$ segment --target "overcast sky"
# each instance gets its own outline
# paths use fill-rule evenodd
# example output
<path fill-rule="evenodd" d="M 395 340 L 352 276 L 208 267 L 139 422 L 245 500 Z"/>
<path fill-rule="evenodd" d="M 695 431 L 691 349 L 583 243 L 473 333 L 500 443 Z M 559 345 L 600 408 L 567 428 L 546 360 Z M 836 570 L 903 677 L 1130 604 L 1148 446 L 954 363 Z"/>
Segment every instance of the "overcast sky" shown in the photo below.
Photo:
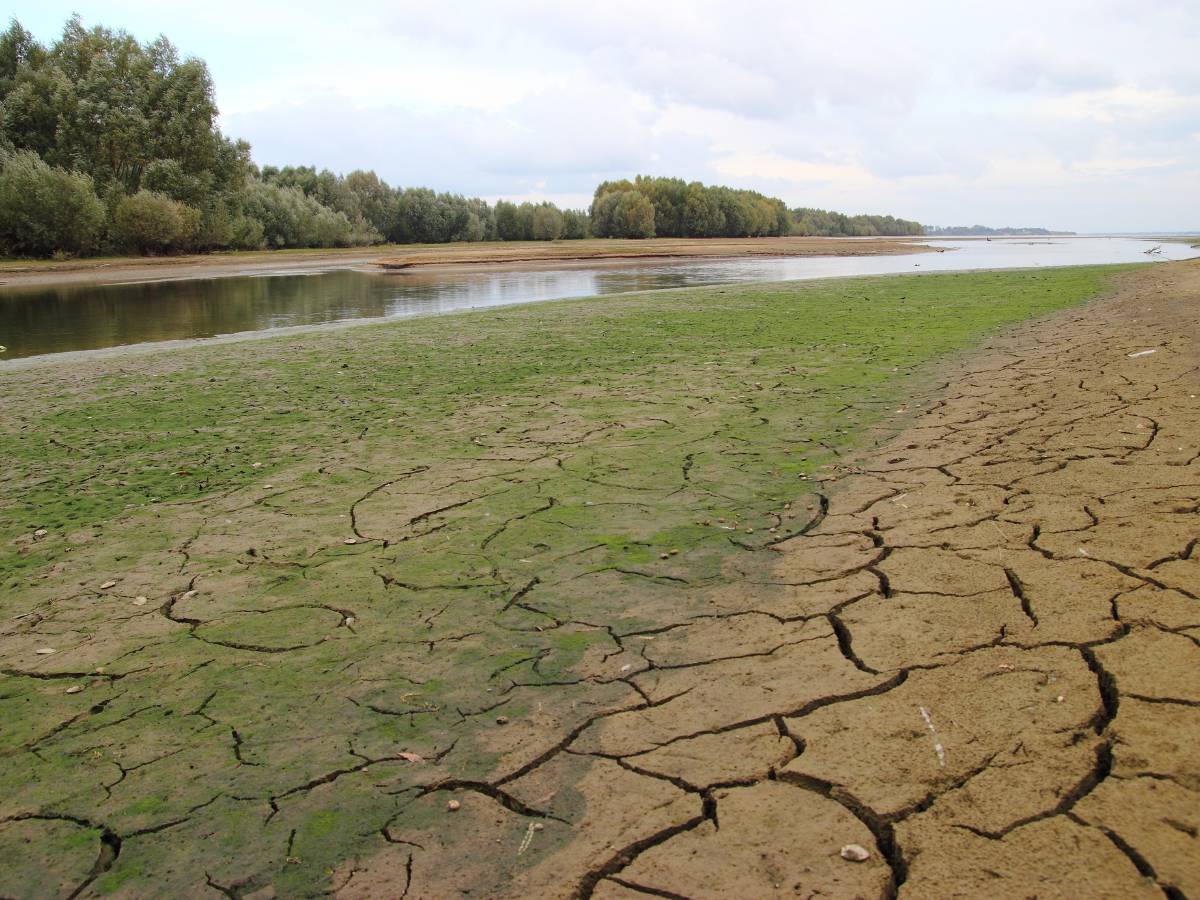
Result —
<path fill-rule="evenodd" d="M 390 0 L 345 2 L 70 2 L 17 0 L 14 14 L 43 41 L 53 40 L 73 10 L 91 24 L 124 28 L 144 40 L 163 32 L 185 53 L 206 59 L 214 75 L 223 131 L 250 140 L 257 163 L 312 164 L 340 171 L 371 167 L 392 184 L 429 186 L 483 197 L 542 198 L 584 207 L 598 180 L 646 173 L 751 187 L 798 205 L 894 214 L 932 224 L 1038 225 L 1083 231 L 1200 229 L 1200 0 L 945 2 L 717 2 L 518 0 L 491 3 Z"/>

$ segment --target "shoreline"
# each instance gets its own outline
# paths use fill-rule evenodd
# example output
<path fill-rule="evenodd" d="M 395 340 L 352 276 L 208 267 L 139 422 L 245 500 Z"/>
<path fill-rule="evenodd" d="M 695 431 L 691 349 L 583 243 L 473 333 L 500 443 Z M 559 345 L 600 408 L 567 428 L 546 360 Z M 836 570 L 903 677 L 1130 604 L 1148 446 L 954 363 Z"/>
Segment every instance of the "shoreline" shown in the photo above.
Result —
<path fill-rule="evenodd" d="M 371 267 L 380 274 L 399 274 L 416 270 L 433 272 L 503 270 L 509 268 L 575 267 L 588 265 L 625 264 L 636 260 L 659 261 L 776 256 L 876 256 L 936 252 L 919 238 L 845 238 L 791 237 L 784 238 L 600 240 L 543 242 L 492 242 L 428 245 L 388 245 L 366 248 L 258 251 L 166 257 L 105 257 L 64 261 L 13 260 L 0 262 L 0 291 L 86 283 L 107 284 L 278 274 L 302 274 L 333 269 Z"/>
<path fill-rule="evenodd" d="M 650 295 L 701 289 L 697 287 L 665 287 L 587 296 L 569 296 L 525 301 L 496 307 L 478 306 L 404 316 L 361 317 L 325 322 L 240 331 L 210 336 L 161 340 L 19 357 L 6 360 L 0 357 L 0 372 L 15 372 L 47 366 L 59 366 L 108 359 L 121 360 L 125 358 L 230 344 L 309 336 L 361 327 L 391 325 L 408 321 L 466 315 L 547 304 L 582 303 L 605 299 L 620 299 L 634 295 Z M 964 269 L 912 271 L 878 274 L 834 275 L 819 278 L 761 283 L 773 286 L 800 282 L 816 285 L 832 281 L 859 279 L 915 278 L 953 273 L 961 274 L 1038 272 L 1046 269 L 1032 267 L 1005 269 L 970 268 Z M 512 268 L 526 269 L 526 265 L 512 264 Z M 431 267 L 427 272 L 441 271 L 442 267 Z"/>

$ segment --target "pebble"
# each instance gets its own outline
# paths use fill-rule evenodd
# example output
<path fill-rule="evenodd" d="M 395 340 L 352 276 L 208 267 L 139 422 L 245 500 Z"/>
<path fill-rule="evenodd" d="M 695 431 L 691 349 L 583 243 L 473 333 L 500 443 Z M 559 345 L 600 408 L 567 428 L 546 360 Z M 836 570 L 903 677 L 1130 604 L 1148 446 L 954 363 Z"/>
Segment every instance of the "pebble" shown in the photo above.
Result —
<path fill-rule="evenodd" d="M 40 648 L 35 651 L 36 654 L 41 655 L 47 655 L 55 653 L 57 651 L 53 648 Z"/>
<path fill-rule="evenodd" d="M 451 799 L 447 804 L 447 810 L 452 812 L 461 809 L 461 803 L 457 800 Z"/>
<path fill-rule="evenodd" d="M 342 542 L 346 545 L 353 545 L 357 543 L 357 540 L 354 538 L 347 538 Z"/>
<path fill-rule="evenodd" d="M 48 533 L 46 529 L 38 529 L 33 532 L 34 536 L 39 538 L 44 536 Z"/>
<path fill-rule="evenodd" d="M 101 584 L 100 587 L 101 590 L 106 590 L 116 586 L 117 582 L 114 580 L 110 580 Z"/>
<path fill-rule="evenodd" d="M 148 602 L 148 598 L 144 596 L 138 596 L 132 601 L 133 605 L 138 606 L 144 606 Z"/>
<path fill-rule="evenodd" d="M 65 692 L 68 694 L 74 694 L 82 692 L 84 688 L 80 685 L 74 685 L 67 688 Z"/>
<path fill-rule="evenodd" d="M 840 856 L 847 861 L 860 862 L 867 860 L 870 856 L 870 852 L 860 845 L 856 844 L 846 844 L 840 850 Z"/>
<path fill-rule="evenodd" d="M 506 716 L 498 716 L 495 721 L 499 725 L 504 725 L 509 722 L 509 718 Z"/>

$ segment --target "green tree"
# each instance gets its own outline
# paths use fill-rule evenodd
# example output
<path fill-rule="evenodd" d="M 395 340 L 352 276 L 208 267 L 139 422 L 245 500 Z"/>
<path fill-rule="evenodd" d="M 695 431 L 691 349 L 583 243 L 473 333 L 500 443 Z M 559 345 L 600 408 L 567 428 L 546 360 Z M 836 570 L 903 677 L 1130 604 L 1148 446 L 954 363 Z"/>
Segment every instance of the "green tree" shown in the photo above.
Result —
<path fill-rule="evenodd" d="M 8 253 L 19 255 L 49 256 L 57 252 L 72 254 L 86 253 L 98 247 L 105 223 L 105 208 L 96 194 L 92 180 L 89 176 L 50 166 L 30 151 L 18 151 L 7 157 L 0 172 L 0 243 Z"/>
<path fill-rule="evenodd" d="M 693 182 L 688 186 L 685 200 L 683 218 L 683 234 L 690 237 L 711 237 L 721 234 L 725 225 L 724 215 L 715 197 L 699 182 Z"/>
<path fill-rule="evenodd" d="M 141 253 L 156 253 L 189 249 L 201 228 L 201 216 L 200 211 L 174 200 L 165 194 L 142 190 L 123 198 L 117 205 L 113 213 L 112 236 L 114 243 L 119 247 Z"/>
<path fill-rule="evenodd" d="M 530 235 L 533 240 L 557 240 L 562 234 L 564 226 L 564 216 L 552 203 L 542 203 L 535 208 L 531 217 Z"/>
<path fill-rule="evenodd" d="M 590 235 L 590 221 L 586 211 L 569 209 L 563 211 L 563 227 L 562 238 L 567 239 L 584 239 Z"/>
<path fill-rule="evenodd" d="M 611 232 L 613 238 L 654 238 L 654 205 L 638 191 L 619 191 L 604 198 L 612 197 Z"/>

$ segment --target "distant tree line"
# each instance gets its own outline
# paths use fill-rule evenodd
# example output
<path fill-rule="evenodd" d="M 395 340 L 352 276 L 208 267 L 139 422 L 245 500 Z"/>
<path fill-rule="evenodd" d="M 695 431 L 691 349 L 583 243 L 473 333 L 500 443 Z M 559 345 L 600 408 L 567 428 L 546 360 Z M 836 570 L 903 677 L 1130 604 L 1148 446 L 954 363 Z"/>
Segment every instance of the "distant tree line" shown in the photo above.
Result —
<path fill-rule="evenodd" d="M 946 227 L 926 226 L 925 234 L 929 236 L 1035 236 L 1074 235 L 1076 232 L 1062 231 L 1051 231 L 1044 228 L 1032 227 L 1015 228 L 1009 227 L 995 228 L 978 225 L 971 226 L 950 226 Z"/>
<path fill-rule="evenodd" d="M 122 30 L 85 29 L 77 15 L 68 21 L 59 40 L 44 47 L 15 20 L 0 36 L 0 252 L 19 256 L 83 255 L 105 252 L 165 253 L 230 249 L 357 246 L 381 243 L 436 243 L 458 241 L 578 239 L 588 237 L 743 237 L 797 234 L 921 234 L 921 226 L 889 217 L 847 216 L 815 210 L 788 210 L 782 201 L 755 192 L 655 176 L 605 182 L 597 188 L 589 211 L 561 209 L 550 203 L 496 203 L 423 188 L 393 188 L 371 170 L 339 174 L 304 166 L 255 166 L 247 142 L 228 138 L 217 129 L 213 81 L 203 60 L 183 58 L 165 36 L 142 44 Z"/>
<path fill-rule="evenodd" d="M 860 215 L 850 216 L 836 212 L 811 208 L 796 208 L 791 211 L 791 233 L 808 236 L 911 236 L 925 234 L 924 227 L 918 222 L 882 215 Z"/>

